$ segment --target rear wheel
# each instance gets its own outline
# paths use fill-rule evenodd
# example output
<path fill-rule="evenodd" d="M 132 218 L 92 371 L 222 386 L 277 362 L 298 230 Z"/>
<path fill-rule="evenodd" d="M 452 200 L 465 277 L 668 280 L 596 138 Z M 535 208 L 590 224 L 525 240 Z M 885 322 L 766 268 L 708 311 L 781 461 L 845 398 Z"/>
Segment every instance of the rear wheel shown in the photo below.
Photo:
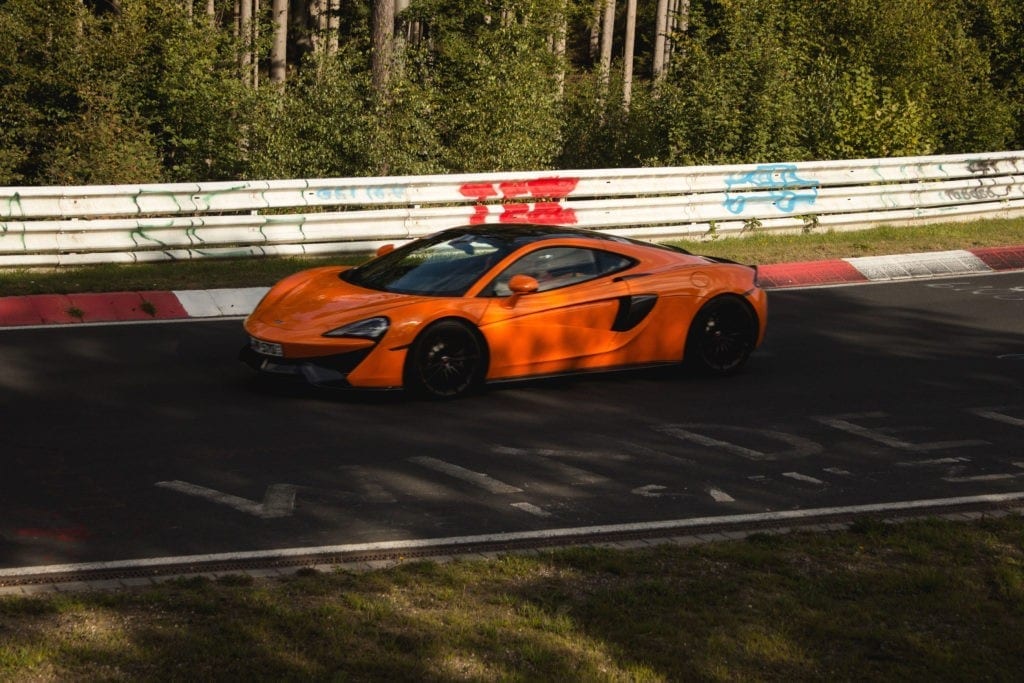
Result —
<path fill-rule="evenodd" d="M 696 372 L 709 375 L 724 375 L 734 372 L 745 364 L 756 343 L 758 331 L 756 316 L 747 303 L 738 297 L 726 295 L 712 300 L 703 306 L 693 320 L 687 339 L 683 364 Z"/>
<path fill-rule="evenodd" d="M 405 369 L 405 384 L 407 388 L 418 394 L 437 399 L 454 398 L 465 394 L 477 388 L 482 384 L 486 369 L 486 356 L 483 343 L 476 332 L 468 324 L 453 320 L 443 320 L 429 326 L 416 338 L 409 351 Z"/>

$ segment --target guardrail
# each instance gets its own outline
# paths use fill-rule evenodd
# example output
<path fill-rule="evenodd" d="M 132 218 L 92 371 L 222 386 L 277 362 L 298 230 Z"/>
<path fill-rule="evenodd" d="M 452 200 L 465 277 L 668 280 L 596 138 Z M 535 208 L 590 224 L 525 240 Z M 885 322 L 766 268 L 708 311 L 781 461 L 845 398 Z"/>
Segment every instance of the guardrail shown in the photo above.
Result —
<path fill-rule="evenodd" d="M 788 232 L 860 229 L 873 226 L 1024 215 L 1024 151 L 985 154 L 750 165 L 393 177 L 69 187 L 0 187 L 0 266 L 15 267 L 369 251 L 381 243 L 406 240 L 458 224 L 526 222 L 573 225 L 647 239 L 689 239 L 736 235 L 755 230 Z"/>

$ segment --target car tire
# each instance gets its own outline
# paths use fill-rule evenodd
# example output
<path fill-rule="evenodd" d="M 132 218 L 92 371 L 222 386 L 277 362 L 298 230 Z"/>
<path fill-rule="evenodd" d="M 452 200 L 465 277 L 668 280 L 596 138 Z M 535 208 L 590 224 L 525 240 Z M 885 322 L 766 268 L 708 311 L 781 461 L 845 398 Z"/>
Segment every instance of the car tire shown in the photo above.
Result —
<path fill-rule="evenodd" d="M 735 295 L 723 295 L 708 302 L 699 310 L 692 322 L 687 338 L 684 354 L 684 366 L 694 372 L 704 375 L 728 375 L 740 369 L 746 362 L 756 344 L 758 332 L 758 324 L 755 313 L 745 301 Z"/>
<path fill-rule="evenodd" d="M 416 394 L 431 399 L 451 399 L 468 394 L 481 386 L 486 373 L 487 357 L 485 345 L 479 334 L 468 324 L 454 319 L 446 319 L 431 324 L 417 336 L 409 350 L 405 366 L 405 388 Z"/>

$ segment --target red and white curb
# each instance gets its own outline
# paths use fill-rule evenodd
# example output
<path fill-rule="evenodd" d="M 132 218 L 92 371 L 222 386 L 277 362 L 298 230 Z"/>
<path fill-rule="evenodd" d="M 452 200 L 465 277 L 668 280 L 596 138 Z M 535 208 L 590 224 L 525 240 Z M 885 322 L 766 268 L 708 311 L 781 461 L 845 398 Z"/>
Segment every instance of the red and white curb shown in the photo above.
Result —
<path fill-rule="evenodd" d="M 186 290 L 173 292 L 188 315 L 193 318 L 248 316 L 267 292 L 270 287 L 254 287 L 250 288 L 200 290 Z"/>
<path fill-rule="evenodd" d="M 106 324 L 120 322 L 164 321 L 242 317 L 248 315 L 267 291 L 267 287 L 196 290 L 128 292 L 91 294 L 55 294 L 0 297 L 0 327 L 33 327 L 78 324 Z M 1024 246 L 1017 246 L 885 256 L 860 257 L 796 263 L 769 264 L 759 267 L 760 282 L 768 289 L 808 287 L 980 274 L 1024 269 Z"/>
<path fill-rule="evenodd" d="M 884 256 L 859 257 L 808 262 L 764 265 L 759 268 L 760 281 L 764 287 L 774 288 L 820 286 L 883 281 L 893 281 L 988 273 L 1024 269 L 1024 246 L 1016 247 L 1002 247 Z"/>
<path fill-rule="evenodd" d="M 123 322 L 165 321 L 241 317 L 249 314 L 269 288 L 264 287 L 226 289 L 128 292 L 96 294 L 53 294 L 12 297 L 0 297 L 0 327 L 51 326 L 69 324 L 103 324 Z"/>

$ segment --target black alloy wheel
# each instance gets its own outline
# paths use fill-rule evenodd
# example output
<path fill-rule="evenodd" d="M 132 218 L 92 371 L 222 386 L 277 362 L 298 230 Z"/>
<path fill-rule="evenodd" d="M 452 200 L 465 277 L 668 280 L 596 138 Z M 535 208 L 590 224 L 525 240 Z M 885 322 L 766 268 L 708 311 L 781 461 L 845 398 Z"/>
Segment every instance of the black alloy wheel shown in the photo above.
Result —
<path fill-rule="evenodd" d="M 755 346 L 758 332 L 756 317 L 748 304 L 738 297 L 726 295 L 712 300 L 703 306 L 694 319 L 688 335 L 683 364 L 697 372 L 710 375 L 724 375 L 734 372 L 744 365 Z"/>
<path fill-rule="evenodd" d="M 427 327 L 416 339 L 410 349 L 406 365 L 406 386 L 415 392 L 433 398 L 456 398 L 481 386 L 485 371 L 486 361 L 483 345 L 477 334 L 467 324 L 453 320 L 442 320 Z"/>

